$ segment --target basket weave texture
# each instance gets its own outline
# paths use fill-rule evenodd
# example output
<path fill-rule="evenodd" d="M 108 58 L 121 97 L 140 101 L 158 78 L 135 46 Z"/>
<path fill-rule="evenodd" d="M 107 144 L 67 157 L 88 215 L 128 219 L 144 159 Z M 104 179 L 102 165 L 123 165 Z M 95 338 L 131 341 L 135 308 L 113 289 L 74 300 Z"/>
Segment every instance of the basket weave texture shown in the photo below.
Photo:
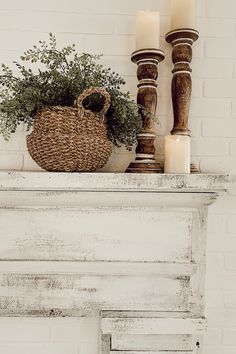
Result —
<path fill-rule="evenodd" d="M 112 151 L 112 143 L 108 140 L 107 133 L 106 114 L 110 104 L 110 96 L 106 90 L 98 87 L 85 90 L 79 97 L 77 101 L 77 107 L 70 107 L 56 106 L 47 108 L 40 111 L 36 114 L 32 133 L 27 136 L 27 145 L 29 153 L 36 163 L 42 168 L 48 171 L 67 172 L 91 172 L 103 167 L 106 163 Z M 84 108 L 83 103 L 84 99 L 94 93 L 98 93 L 104 96 L 104 106 L 100 112 L 93 112 Z"/>

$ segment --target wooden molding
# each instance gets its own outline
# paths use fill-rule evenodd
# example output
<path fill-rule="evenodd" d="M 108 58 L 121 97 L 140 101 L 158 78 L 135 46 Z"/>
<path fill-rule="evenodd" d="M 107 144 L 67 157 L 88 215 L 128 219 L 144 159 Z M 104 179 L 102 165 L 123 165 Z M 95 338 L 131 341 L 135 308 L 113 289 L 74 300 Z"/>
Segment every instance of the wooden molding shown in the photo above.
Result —
<path fill-rule="evenodd" d="M 34 172 L 3 172 L 0 172 L 0 191 L 24 191 L 29 192 L 33 191 L 70 192 L 74 191 L 95 192 L 155 192 L 195 192 L 210 192 L 225 191 L 236 178 L 232 176 L 221 174 L 196 174 L 192 175 L 186 174 L 163 174 L 151 175 L 116 173 L 68 173 Z M 55 195 L 51 192 L 51 196 Z"/>

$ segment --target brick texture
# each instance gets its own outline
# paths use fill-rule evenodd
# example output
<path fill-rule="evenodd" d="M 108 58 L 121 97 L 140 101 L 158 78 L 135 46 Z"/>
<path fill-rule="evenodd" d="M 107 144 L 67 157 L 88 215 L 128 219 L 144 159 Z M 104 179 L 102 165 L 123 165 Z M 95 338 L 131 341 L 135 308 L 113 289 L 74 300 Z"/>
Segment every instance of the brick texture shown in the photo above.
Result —
<path fill-rule="evenodd" d="M 0 319 L 0 352 L 6 354 L 12 354 L 16 353 L 21 354 L 76 354 L 98 354 L 98 340 L 99 326 L 98 319 L 90 318 L 62 318 L 58 319 L 34 318 L 3 318 Z"/>

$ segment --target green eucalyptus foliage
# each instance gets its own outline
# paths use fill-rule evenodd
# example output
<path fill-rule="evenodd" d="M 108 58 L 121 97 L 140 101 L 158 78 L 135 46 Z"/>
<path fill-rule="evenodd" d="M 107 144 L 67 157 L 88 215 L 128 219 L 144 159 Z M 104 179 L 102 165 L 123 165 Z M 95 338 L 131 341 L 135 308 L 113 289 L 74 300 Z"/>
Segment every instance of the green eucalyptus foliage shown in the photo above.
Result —
<path fill-rule="evenodd" d="M 27 50 L 21 58 L 21 63 L 14 62 L 20 74 L 16 77 L 11 69 L 3 64 L 0 79 L 0 132 L 7 140 L 16 129 L 19 122 L 24 122 L 28 129 L 32 126 L 36 112 L 44 107 L 61 105 L 64 106 L 73 106 L 75 100 L 86 88 L 98 86 L 106 88 L 111 97 L 111 105 L 107 114 L 108 130 L 109 139 L 116 145 L 125 144 L 128 149 L 136 140 L 137 133 L 141 131 L 141 121 L 140 110 L 136 103 L 131 100 L 129 93 L 122 92 L 121 88 L 125 83 L 123 79 L 109 68 L 105 68 L 97 62 L 101 56 L 86 54 L 78 55 L 75 49 L 75 45 L 67 46 L 60 50 L 58 50 L 55 36 L 49 33 L 49 43 L 41 41 L 31 49 Z M 85 106 L 95 111 L 99 111 L 103 103 L 103 99 L 100 95 L 93 94 L 83 102 Z M 29 68 L 25 62 L 32 63 L 32 66 L 38 66 L 36 72 Z"/>

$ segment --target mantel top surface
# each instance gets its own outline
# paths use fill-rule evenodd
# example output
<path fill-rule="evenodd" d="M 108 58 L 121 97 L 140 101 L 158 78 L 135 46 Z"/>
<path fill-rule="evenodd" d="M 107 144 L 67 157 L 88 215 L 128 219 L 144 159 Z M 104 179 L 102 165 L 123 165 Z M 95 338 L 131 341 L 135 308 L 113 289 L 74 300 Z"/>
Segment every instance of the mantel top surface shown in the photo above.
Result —
<path fill-rule="evenodd" d="M 228 175 L 216 174 L 192 174 L 188 175 L 180 174 L 136 174 L 114 173 L 61 173 L 39 172 L 10 172 L 4 171 L 0 173 L 0 190 L 15 190 L 24 191 L 28 190 L 41 191 L 109 191 L 117 192 L 122 191 L 132 192 L 136 191 L 151 192 L 210 192 L 225 191 L 233 180 Z"/>

